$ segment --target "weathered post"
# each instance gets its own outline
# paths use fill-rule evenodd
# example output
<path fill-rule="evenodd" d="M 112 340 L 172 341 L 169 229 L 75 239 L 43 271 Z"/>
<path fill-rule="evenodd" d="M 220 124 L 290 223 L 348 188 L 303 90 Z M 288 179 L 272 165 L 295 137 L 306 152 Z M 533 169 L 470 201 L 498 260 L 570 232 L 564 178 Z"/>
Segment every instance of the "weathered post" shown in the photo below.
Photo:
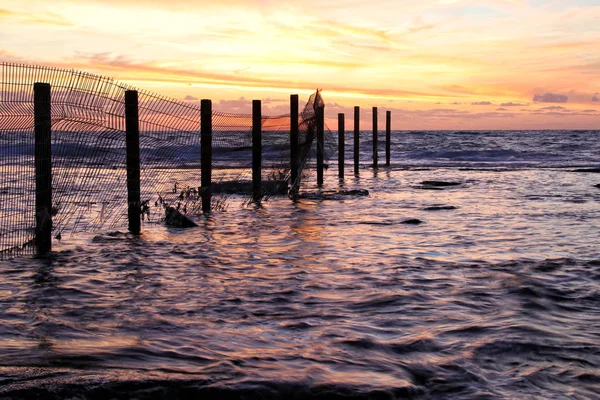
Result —
<path fill-rule="evenodd" d="M 299 181 L 298 176 L 298 158 L 299 150 L 298 146 L 299 126 L 299 97 L 296 93 L 290 96 L 290 159 L 291 181 L 291 190 L 296 192 Z"/>
<path fill-rule="evenodd" d="M 359 175 L 360 151 L 360 107 L 355 105 L 354 110 L 354 174 Z"/>
<path fill-rule="evenodd" d="M 138 234 L 141 232 L 140 167 L 139 128 L 138 92 L 133 90 L 129 90 L 125 92 L 125 111 L 126 133 L 126 151 L 127 173 L 128 209 L 128 223 L 129 231 L 134 234 Z"/>
<path fill-rule="evenodd" d="M 373 168 L 376 169 L 378 168 L 378 111 L 377 107 L 373 107 L 373 135 L 372 139 L 373 145 Z"/>
<path fill-rule="evenodd" d="M 211 189 L 212 169 L 212 100 L 203 99 L 201 102 L 201 182 L 202 204 L 202 211 L 205 213 L 209 213 L 211 208 Z"/>
<path fill-rule="evenodd" d="M 340 179 L 344 179 L 345 152 L 345 116 L 343 113 L 339 113 L 338 116 L 338 175 Z"/>
<path fill-rule="evenodd" d="M 386 166 L 390 167 L 391 153 L 391 111 L 387 110 L 389 111 L 386 111 Z"/>
<path fill-rule="evenodd" d="M 51 218 L 52 206 L 52 194 L 51 185 L 52 179 L 51 156 L 51 88 L 50 84 L 44 83 L 34 83 L 34 123 L 35 145 L 35 162 L 36 190 L 35 204 L 36 220 L 35 241 L 37 254 L 43 254 L 48 253 L 51 249 L 51 238 L 52 222 Z"/>
<path fill-rule="evenodd" d="M 324 182 L 324 110 L 325 106 L 323 105 L 317 107 L 316 111 L 317 133 L 317 183 L 320 187 Z"/>
<path fill-rule="evenodd" d="M 261 100 L 253 100 L 252 105 L 252 177 L 253 199 L 256 201 L 262 197 L 261 178 L 262 136 L 262 125 L 261 104 Z"/>

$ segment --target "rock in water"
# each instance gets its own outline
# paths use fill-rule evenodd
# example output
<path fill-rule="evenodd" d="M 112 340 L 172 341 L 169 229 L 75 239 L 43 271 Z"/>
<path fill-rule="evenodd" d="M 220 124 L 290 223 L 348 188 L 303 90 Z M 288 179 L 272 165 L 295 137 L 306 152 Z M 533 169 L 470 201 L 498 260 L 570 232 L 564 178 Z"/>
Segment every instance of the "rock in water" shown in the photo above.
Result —
<path fill-rule="evenodd" d="M 576 169 L 571 171 L 571 172 L 588 173 L 600 173 L 600 168 L 589 168 L 587 169 Z"/>
<path fill-rule="evenodd" d="M 413 225 L 419 225 L 423 223 L 424 222 L 418 219 L 408 219 L 401 222 L 402 224 Z"/>
<path fill-rule="evenodd" d="M 369 191 L 365 189 L 356 189 L 352 190 L 340 190 L 337 194 L 341 195 L 350 196 L 369 196 Z"/>
<path fill-rule="evenodd" d="M 596 184 L 595 187 L 600 189 L 600 184 Z"/>
<path fill-rule="evenodd" d="M 450 210 L 454 210 L 458 208 L 454 206 L 433 206 L 429 207 L 423 208 L 424 211 L 433 211 Z"/>
<path fill-rule="evenodd" d="M 433 181 L 425 181 L 421 182 L 421 185 L 436 187 L 444 187 L 457 186 L 462 184 L 459 182 L 453 182 L 437 181 L 431 180 Z"/>
<path fill-rule="evenodd" d="M 192 221 L 187 217 L 181 213 L 176 209 L 169 206 L 165 208 L 165 221 L 166 225 L 174 227 L 185 228 L 189 228 L 199 226 Z"/>
<path fill-rule="evenodd" d="M 302 193 L 298 195 L 298 198 L 316 200 L 342 200 L 346 197 L 351 196 L 356 196 L 360 197 L 369 196 L 368 190 L 364 189 L 356 189 L 354 190 L 350 190 L 330 191 Z"/>

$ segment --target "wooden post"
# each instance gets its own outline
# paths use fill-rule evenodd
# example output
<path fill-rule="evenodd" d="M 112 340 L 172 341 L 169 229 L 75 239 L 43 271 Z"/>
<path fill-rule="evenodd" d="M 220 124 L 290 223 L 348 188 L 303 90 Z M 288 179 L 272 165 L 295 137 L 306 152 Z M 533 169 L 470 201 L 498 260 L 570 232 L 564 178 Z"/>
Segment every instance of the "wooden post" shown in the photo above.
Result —
<path fill-rule="evenodd" d="M 320 187 L 324 182 L 324 111 L 325 105 L 316 108 L 317 135 L 317 183 Z"/>
<path fill-rule="evenodd" d="M 297 185 L 299 184 L 298 173 L 299 165 L 298 167 L 299 150 L 298 146 L 299 126 L 299 97 L 296 93 L 290 96 L 290 159 L 291 181 L 291 188 L 293 191 L 297 189 Z"/>
<path fill-rule="evenodd" d="M 378 168 L 378 111 L 377 107 L 373 107 L 373 135 L 372 139 L 373 145 L 373 168 L 376 169 Z"/>
<path fill-rule="evenodd" d="M 345 154 L 345 116 L 343 113 L 339 113 L 338 116 L 338 175 L 340 179 L 344 178 Z"/>
<path fill-rule="evenodd" d="M 138 97 L 138 92 L 133 90 L 128 90 L 125 93 L 126 142 L 127 176 L 128 206 L 128 223 L 129 231 L 134 234 L 139 234 L 141 230 L 140 167 L 139 128 Z"/>
<path fill-rule="evenodd" d="M 360 151 L 360 107 L 355 105 L 354 110 L 354 174 L 359 175 Z"/>
<path fill-rule="evenodd" d="M 262 137 L 262 125 L 261 104 L 261 100 L 253 100 L 252 105 L 252 176 L 253 198 L 256 201 L 262 197 L 261 178 Z"/>
<path fill-rule="evenodd" d="M 36 191 L 35 204 L 36 220 L 35 241 L 37 254 L 43 254 L 48 253 L 51 249 L 51 240 L 52 222 L 51 218 L 52 208 L 52 187 L 51 144 L 51 88 L 50 84 L 44 83 L 34 83 L 34 123 L 35 145 L 35 161 Z"/>
<path fill-rule="evenodd" d="M 212 100 L 203 99 L 201 102 L 201 181 L 202 203 L 202 211 L 205 213 L 209 213 L 211 209 L 211 189 L 212 169 Z"/>
<path fill-rule="evenodd" d="M 387 110 L 389 111 L 386 111 L 386 166 L 390 167 L 391 153 L 391 111 Z"/>

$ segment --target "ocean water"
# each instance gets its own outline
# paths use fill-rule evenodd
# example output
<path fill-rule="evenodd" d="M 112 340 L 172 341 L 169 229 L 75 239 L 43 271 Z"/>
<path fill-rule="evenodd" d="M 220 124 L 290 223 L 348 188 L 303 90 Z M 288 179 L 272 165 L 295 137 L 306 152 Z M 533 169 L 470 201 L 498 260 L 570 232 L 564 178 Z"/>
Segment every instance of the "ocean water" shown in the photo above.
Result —
<path fill-rule="evenodd" d="M 259 205 L 246 205 L 243 198 L 230 197 L 227 209 L 197 219 L 199 227 L 186 230 L 145 223 L 143 235 L 135 237 L 120 229 L 64 237 L 46 258 L 22 257 L 0 261 L 0 398 L 253 398 L 494 399 L 503 398 L 600 399 L 600 189 L 600 173 L 573 171 L 600 168 L 600 131 L 510 132 L 394 132 L 391 167 L 369 168 L 370 141 L 363 141 L 361 176 L 353 176 L 349 133 L 345 181 L 338 181 L 336 160 L 330 160 L 324 190 L 367 188 L 369 197 L 341 196 L 334 200 L 273 198 Z M 425 180 L 457 183 L 446 188 L 424 185 Z M 316 192 L 313 174 L 305 180 L 305 192 Z M 421 224 L 405 224 L 409 219 L 419 219 Z"/>

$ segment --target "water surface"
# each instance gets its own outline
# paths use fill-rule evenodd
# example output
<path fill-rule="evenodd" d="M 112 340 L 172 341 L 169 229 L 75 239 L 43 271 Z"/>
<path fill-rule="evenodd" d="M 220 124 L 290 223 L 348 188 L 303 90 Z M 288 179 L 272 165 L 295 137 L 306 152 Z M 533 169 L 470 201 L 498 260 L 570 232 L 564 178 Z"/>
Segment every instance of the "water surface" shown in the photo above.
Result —
<path fill-rule="evenodd" d="M 500 161 L 456 160 L 438 145 L 438 154 L 426 161 L 414 155 L 424 146 L 395 150 L 394 167 L 375 172 L 363 165 L 360 178 L 346 177 L 343 188 L 368 188 L 370 196 L 331 201 L 273 198 L 259 206 L 244 206 L 244 198 L 230 198 L 227 210 L 198 218 L 199 228 L 184 230 L 146 223 L 140 238 L 118 230 L 64 237 L 50 257 L 3 260 L 0 272 L 0 394 L 9 397 L 141 398 L 208 395 L 216 397 L 277 398 L 570 398 L 587 399 L 600 398 L 600 188 L 600 174 L 571 172 L 575 165 L 595 166 L 597 157 L 582 150 L 570 165 L 538 157 L 535 165 L 518 157 Z M 455 182 L 461 184 L 441 190 L 424 189 L 423 180 Z M 327 189 L 339 189 L 333 163 L 326 176 Z M 478 144 L 476 158 L 491 150 L 491 141 L 500 139 L 490 134 L 486 145 Z M 502 151 L 514 151 L 509 138 L 501 145 Z M 424 223 L 409 226 L 402 222 L 416 218 Z M 457 133 L 458 140 L 483 141 L 481 137 L 466 139 Z M 315 190 L 307 180 L 306 191 Z M 431 207 L 455 208 L 432 211 Z"/>

